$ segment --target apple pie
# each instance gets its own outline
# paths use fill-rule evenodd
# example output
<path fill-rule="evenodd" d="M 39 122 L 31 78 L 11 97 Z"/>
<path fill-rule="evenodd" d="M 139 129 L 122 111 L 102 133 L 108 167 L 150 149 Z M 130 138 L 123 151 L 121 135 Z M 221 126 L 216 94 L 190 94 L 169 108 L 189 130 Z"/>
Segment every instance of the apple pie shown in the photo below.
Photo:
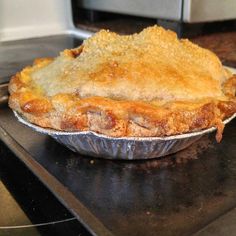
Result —
<path fill-rule="evenodd" d="M 236 100 L 235 96 L 236 84 L 236 76 L 224 68 L 215 54 L 192 43 L 186 39 L 178 39 L 175 33 L 157 26 L 153 26 L 145 29 L 138 34 L 123 36 L 104 30 L 100 31 L 90 38 L 84 41 L 82 45 L 74 49 L 65 49 L 57 58 L 47 58 L 35 59 L 33 66 L 28 66 L 11 78 L 9 89 L 10 95 L 9 106 L 31 122 L 39 126 L 66 131 L 92 131 L 114 137 L 126 137 L 130 136 L 139 137 L 161 137 L 197 131 L 212 127 L 217 127 L 217 141 L 221 140 L 224 127 L 222 121 L 236 112 Z"/>

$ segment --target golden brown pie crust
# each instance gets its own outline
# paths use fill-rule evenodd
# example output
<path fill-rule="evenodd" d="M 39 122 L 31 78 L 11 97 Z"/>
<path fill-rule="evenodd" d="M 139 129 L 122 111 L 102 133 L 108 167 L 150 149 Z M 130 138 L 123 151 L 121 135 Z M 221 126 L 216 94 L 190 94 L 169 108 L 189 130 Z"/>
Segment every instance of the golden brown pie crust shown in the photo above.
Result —
<path fill-rule="evenodd" d="M 128 136 L 166 136 L 201 130 L 213 126 L 218 127 L 217 140 L 220 141 L 224 127 L 222 121 L 236 112 L 236 101 L 235 97 L 236 77 L 224 69 L 216 55 L 209 51 L 199 47 L 186 40 L 178 40 L 175 34 L 160 27 L 155 26 L 145 29 L 141 33 L 128 36 L 122 36 L 103 30 L 84 42 L 79 48 L 64 51 L 55 59 L 48 58 L 36 59 L 33 65 L 27 67 L 12 77 L 9 87 L 10 96 L 9 106 L 24 116 L 31 122 L 43 127 L 67 131 L 82 131 L 89 130 L 115 137 Z"/>

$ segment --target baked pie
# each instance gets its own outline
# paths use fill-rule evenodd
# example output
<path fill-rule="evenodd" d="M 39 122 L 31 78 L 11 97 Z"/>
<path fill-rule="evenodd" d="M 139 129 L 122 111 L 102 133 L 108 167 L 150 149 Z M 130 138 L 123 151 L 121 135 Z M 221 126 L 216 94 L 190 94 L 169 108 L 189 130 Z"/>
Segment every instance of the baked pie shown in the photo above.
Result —
<path fill-rule="evenodd" d="M 65 131 L 92 131 L 114 137 L 136 136 L 140 137 L 151 136 L 167 136 L 202 130 L 213 126 L 218 129 L 216 137 L 220 142 L 224 126 L 222 121 L 236 112 L 236 100 L 235 95 L 236 77 L 224 68 L 215 54 L 192 43 L 186 39 L 179 40 L 175 33 L 157 26 L 153 26 L 145 29 L 138 34 L 123 36 L 104 30 L 100 31 L 90 38 L 84 41 L 80 47 L 73 49 L 65 49 L 57 58 L 49 58 L 35 59 L 33 66 L 28 66 L 11 78 L 9 89 L 10 95 L 9 106 L 31 122 L 40 126 Z"/>

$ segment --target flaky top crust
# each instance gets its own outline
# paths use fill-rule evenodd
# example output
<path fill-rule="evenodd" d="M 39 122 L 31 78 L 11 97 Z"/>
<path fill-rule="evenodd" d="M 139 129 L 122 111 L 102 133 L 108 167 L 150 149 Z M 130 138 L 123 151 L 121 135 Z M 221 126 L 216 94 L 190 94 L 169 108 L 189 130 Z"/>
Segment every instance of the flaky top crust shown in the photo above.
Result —
<path fill-rule="evenodd" d="M 167 31 L 160 27 L 155 26 L 147 28 L 137 35 L 121 36 L 111 32 L 103 30 L 83 42 L 80 47 L 62 52 L 56 59 L 47 58 L 35 60 L 34 65 L 27 67 L 11 79 L 9 89 L 11 95 L 9 101 L 10 107 L 24 115 L 28 120 L 41 126 L 60 130 L 77 131 L 90 130 L 112 136 L 164 136 L 195 131 L 214 126 L 218 127 L 218 140 L 220 140 L 223 129 L 222 120 L 236 112 L 235 91 L 236 77 L 222 67 L 221 63 L 215 54 L 192 43 L 187 40 L 179 40 L 173 32 Z"/>

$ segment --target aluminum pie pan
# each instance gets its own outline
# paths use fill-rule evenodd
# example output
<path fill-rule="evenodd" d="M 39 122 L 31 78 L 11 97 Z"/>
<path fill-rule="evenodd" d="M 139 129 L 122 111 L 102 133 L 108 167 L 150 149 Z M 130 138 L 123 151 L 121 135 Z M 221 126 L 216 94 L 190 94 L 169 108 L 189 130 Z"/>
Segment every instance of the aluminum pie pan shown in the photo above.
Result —
<path fill-rule="evenodd" d="M 55 139 L 58 142 L 64 145 L 73 151 L 81 154 L 99 158 L 118 160 L 134 160 L 151 159 L 160 157 L 175 153 L 186 148 L 203 136 L 216 130 L 216 128 L 212 127 L 201 131 L 170 136 L 162 137 L 114 137 L 108 136 L 91 131 L 73 132 L 59 131 L 47 128 L 43 128 L 31 123 L 21 116 L 21 115 L 14 111 L 14 115 L 17 117 L 18 121 L 38 132 L 48 135 Z M 225 124 L 229 123 L 232 119 L 236 117 L 236 113 L 222 122 Z"/>

